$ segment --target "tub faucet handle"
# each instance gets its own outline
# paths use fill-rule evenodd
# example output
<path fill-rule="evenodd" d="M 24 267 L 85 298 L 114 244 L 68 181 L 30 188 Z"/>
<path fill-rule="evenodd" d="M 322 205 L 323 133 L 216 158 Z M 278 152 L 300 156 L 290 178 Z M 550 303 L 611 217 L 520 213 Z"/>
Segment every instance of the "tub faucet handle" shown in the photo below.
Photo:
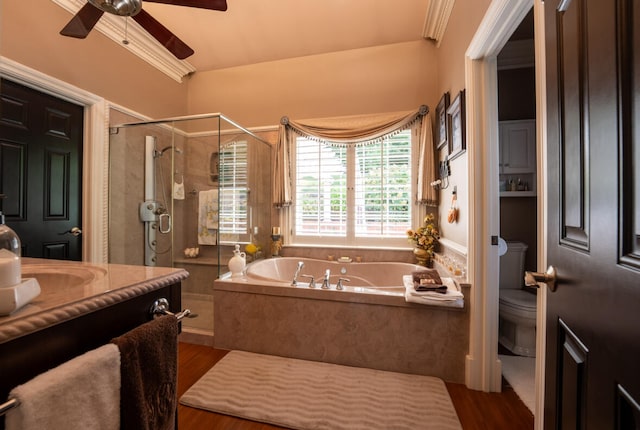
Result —
<path fill-rule="evenodd" d="M 315 280 L 313 275 L 307 275 L 303 274 L 302 277 L 309 278 L 310 280 L 308 287 L 311 288 L 316 288 Z"/>
<path fill-rule="evenodd" d="M 336 290 L 342 290 L 344 289 L 342 283 L 345 282 L 351 282 L 350 279 L 344 278 L 339 278 L 336 285 Z"/>

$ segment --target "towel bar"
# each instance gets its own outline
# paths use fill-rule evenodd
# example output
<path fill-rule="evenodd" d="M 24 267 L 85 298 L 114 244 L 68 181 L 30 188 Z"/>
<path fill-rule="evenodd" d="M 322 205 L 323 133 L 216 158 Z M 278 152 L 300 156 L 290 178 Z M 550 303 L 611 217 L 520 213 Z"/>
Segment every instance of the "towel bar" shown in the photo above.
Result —
<path fill-rule="evenodd" d="M 173 313 L 169 311 L 169 304 L 167 299 L 162 298 L 155 301 L 152 306 L 151 311 L 151 315 L 174 315 L 178 321 L 179 320 L 190 315 L 191 312 L 188 308 L 178 313 Z M 0 417 L 5 415 L 10 410 L 20 405 L 20 402 L 16 399 L 10 398 L 5 402 L 0 405 Z"/>
<path fill-rule="evenodd" d="M 18 406 L 19 402 L 15 399 L 11 399 L 11 398 L 1 405 L 0 403 L 0 416 L 4 415 L 11 409 Z"/>
<path fill-rule="evenodd" d="M 185 317 L 189 316 L 191 313 L 190 309 L 185 309 L 178 313 L 174 313 L 169 310 L 169 301 L 165 298 L 160 298 L 154 302 L 150 311 L 152 315 L 174 315 L 177 319 L 179 321 Z"/>

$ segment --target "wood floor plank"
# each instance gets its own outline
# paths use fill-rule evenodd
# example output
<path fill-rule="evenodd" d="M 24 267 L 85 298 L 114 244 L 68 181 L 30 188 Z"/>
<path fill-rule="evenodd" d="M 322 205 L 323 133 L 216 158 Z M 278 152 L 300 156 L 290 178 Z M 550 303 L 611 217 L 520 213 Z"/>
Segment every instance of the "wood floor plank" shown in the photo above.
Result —
<path fill-rule="evenodd" d="M 533 430 L 533 416 L 529 410 L 510 387 L 505 386 L 502 393 L 487 393 L 471 390 L 460 384 L 447 383 L 446 385 L 461 423 L 464 430 Z M 229 352 L 211 347 L 180 342 L 178 356 L 178 397 L 181 396 L 217 362 Z M 213 430 L 272 430 L 285 428 L 263 423 L 256 422 L 179 405 L 178 410 L 178 422 L 179 430 L 198 430 L 202 429 Z"/>

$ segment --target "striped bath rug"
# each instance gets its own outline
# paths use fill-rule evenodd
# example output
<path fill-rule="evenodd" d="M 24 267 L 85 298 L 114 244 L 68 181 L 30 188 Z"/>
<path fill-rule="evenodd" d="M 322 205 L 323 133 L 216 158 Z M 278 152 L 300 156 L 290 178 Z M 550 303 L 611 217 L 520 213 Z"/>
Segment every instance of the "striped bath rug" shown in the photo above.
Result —
<path fill-rule="evenodd" d="M 461 426 L 444 382 L 439 378 L 360 368 L 239 351 L 231 351 L 200 379 L 179 400 L 184 405 L 294 429 L 350 429 L 417 429 L 460 430 Z"/>

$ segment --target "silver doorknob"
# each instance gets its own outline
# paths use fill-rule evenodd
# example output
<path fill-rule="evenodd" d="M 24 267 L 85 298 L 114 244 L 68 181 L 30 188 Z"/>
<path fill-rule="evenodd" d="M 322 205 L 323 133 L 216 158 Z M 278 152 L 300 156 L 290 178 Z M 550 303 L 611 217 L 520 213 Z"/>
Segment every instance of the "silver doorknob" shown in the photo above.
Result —
<path fill-rule="evenodd" d="M 82 230 L 78 227 L 74 227 L 69 230 L 58 234 L 61 234 L 59 235 L 70 234 L 77 237 L 78 235 L 79 237 L 82 233 Z"/>
<path fill-rule="evenodd" d="M 524 281 L 526 286 L 539 288 L 539 283 L 545 283 L 552 292 L 555 292 L 557 285 L 557 272 L 554 267 L 550 265 L 545 273 L 525 271 Z"/>

